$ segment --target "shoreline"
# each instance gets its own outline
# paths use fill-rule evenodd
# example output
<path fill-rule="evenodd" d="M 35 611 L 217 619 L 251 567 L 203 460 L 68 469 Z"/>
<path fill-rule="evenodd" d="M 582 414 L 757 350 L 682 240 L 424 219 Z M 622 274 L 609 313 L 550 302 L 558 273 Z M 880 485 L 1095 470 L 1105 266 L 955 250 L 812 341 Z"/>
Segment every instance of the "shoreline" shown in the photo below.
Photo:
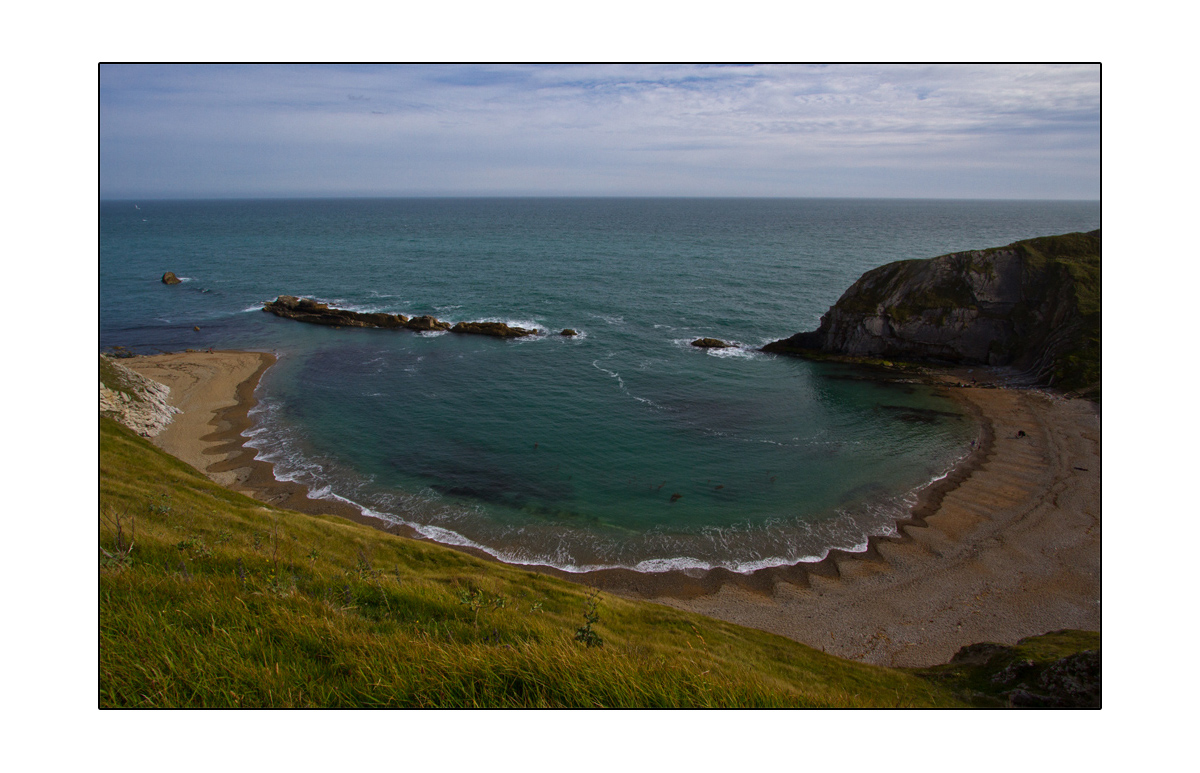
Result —
<path fill-rule="evenodd" d="M 959 385 L 962 376 L 946 370 L 936 381 L 964 406 L 981 428 L 980 443 L 945 476 L 922 489 L 908 519 L 898 521 L 896 536 L 870 537 L 864 553 L 833 549 L 819 562 L 770 567 L 744 575 L 725 569 L 644 573 L 622 568 L 573 573 L 545 566 L 521 565 L 525 569 L 600 588 L 620 596 L 652 601 L 778 634 L 846 658 L 889 666 L 921 666 L 947 662 L 960 647 L 985 640 L 1009 645 L 1024 637 L 1064 628 L 1100 629 L 1100 414 L 1093 404 L 1029 390 Z M 310 498 L 304 485 L 275 479 L 272 464 L 256 459 L 241 433 L 250 427 L 257 383 L 277 358 L 266 353 L 225 351 L 142 356 L 122 361 L 126 366 L 173 387 L 170 402 L 184 412 L 153 442 L 219 483 L 265 503 L 310 514 L 333 514 L 396 535 L 429 541 L 413 529 L 372 517 L 345 501 Z M 477 548 L 447 546 L 497 563 L 497 558 Z"/>

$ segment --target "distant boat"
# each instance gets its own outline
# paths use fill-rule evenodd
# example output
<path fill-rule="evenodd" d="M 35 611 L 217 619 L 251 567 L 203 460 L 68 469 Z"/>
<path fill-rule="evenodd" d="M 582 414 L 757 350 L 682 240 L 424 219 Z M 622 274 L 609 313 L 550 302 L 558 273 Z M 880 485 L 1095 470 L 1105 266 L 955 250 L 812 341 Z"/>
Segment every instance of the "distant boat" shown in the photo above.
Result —
<path fill-rule="evenodd" d="M 140 211 L 140 207 L 139 206 L 135 204 L 135 209 L 139 209 Z"/>

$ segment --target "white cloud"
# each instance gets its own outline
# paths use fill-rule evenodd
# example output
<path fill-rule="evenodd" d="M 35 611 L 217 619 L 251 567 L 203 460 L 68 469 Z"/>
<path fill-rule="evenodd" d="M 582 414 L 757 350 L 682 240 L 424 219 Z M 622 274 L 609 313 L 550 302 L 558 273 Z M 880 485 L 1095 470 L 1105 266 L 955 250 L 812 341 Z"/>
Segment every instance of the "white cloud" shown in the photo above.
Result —
<path fill-rule="evenodd" d="M 684 66 L 106 67 L 101 70 L 101 195 L 533 194 L 730 195 L 997 195 L 985 176 L 1002 170 L 1005 190 L 1029 197 L 1096 197 L 1099 189 L 1099 68 L 1095 66 Z M 973 186 L 929 187 L 932 169 L 980 177 Z M 839 182 L 837 169 L 857 171 Z"/>

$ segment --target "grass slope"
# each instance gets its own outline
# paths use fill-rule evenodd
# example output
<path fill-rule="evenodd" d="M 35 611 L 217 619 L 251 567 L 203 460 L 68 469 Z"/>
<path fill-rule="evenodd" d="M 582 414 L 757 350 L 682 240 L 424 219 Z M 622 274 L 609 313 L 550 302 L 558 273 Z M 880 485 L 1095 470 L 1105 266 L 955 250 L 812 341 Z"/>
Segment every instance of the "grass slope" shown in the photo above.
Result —
<path fill-rule="evenodd" d="M 647 603 L 625 600 L 511 566 L 486 562 L 437 545 L 400 538 L 333 517 L 315 517 L 269 507 L 217 485 L 109 419 L 100 418 L 100 706 L 105 707 L 270 707 L 413 706 L 417 707 L 774 706 L 966 706 L 951 690 L 909 673 L 842 660 L 781 637 Z M 580 629 L 603 641 L 600 646 L 585 646 Z"/>

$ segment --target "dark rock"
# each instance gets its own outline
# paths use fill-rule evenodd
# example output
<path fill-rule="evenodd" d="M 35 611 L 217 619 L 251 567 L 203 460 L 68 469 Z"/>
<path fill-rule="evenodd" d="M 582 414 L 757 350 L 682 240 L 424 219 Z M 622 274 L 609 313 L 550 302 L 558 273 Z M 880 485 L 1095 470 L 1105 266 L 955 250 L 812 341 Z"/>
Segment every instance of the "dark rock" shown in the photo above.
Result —
<path fill-rule="evenodd" d="M 1064 708 L 1071 707 L 1069 703 L 1053 696 L 1042 695 L 1036 694 L 1024 689 L 1017 689 L 1007 693 L 1008 705 L 1013 708 Z"/>
<path fill-rule="evenodd" d="M 1010 663 L 991 677 L 991 682 L 996 685 L 1007 685 L 1012 683 L 1035 666 L 1034 662 L 1029 659 L 1019 659 Z"/>
<path fill-rule="evenodd" d="M 1001 248 L 951 254 L 923 260 L 905 260 L 886 265 L 863 274 L 822 317 L 819 329 L 767 344 L 762 351 L 803 356 L 844 355 L 858 357 L 1011 366 L 1029 373 L 1039 383 L 1086 391 L 1099 389 L 1099 323 L 1100 231 L 1023 240 Z"/>
<path fill-rule="evenodd" d="M 684 495 L 677 493 L 673 493 L 670 498 L 670 500 L 672 503 L 680 499 Z"/>
<path fill-rule="evenodd" d="M 263 310 L 289 319 L 339 328 L 343 326 L 387 329 L 404 328 L 420 332 L 451 331 L 458 333 L 485 335 L 504 338 L 522 337 L 537 334 L 539 330 L 531 330 L 496 322 L 461 322 L 452 327 L 449 323 L 428 315 L 409 318 L 404 315 L 380 313 L 363 313 L 333 308 L 312 299 L 281 295 L 274 301 L 264 304 Z"/>
<path fill-rule="evenodd" d="M 408 320 L 405 326 L 412 330 L 421 331 L 441 331 L 450 329 L 451 325 L 427 314 Z"/>
<path fill-rule="evenodd" d="M 197 326 L 194 326 L 193 329 L 194 331 L 199 332 L 200 330 L 201 329 Z"/>
<path fill-rule="evenodd" d="M 1037 680 L 1037 686 L 1042 690 L 1072 706 L 1089 707 L 1100 705 L 1100 653 L 1096 650 L 1086 650 L 1057 660 L 1042 671 Z"/>
<path fill-rule="evenodd" d="M 565 336 L 570 337 L 578 335 L 577 331 L 573 329 L 568 328 L 562 330 L 560 334 L 561 336 Z"/>
<path fill-rule="evenodd" d="M 406 316 L 380 313 L 364 313 L 332 308 L 327 305 L 310 299 L 291 296 L 280 296 L 275 301 L 264 304 L 264 311 L 273 313 L 282 317 L 315 324 L 372 328 L 395 328 L 404 327 L 409 321 Z"/>
<path fill-rule="evenodd" d="M 718 339 L 710 338 L 700 338 L 691 342 L 692 346 L 703 348 L 729 348 L 734 345 Z"/>
<path fill-rule="evenodd" d="M 172 272 L 169 271 L 164 273 L 161 280 L 163 284 L 172 285 L 180 284 L 181 280 Z"/>
<path fill-rule="evenodd" d="M 451 328 L 452 332 L 462 334 L 474 334 L 505 338 L 522 337 L 537 334 L 537 329 L 526 329 L 518 327 L 512 327 L 504 323 L 492 322 L 459 322 Z"/>

